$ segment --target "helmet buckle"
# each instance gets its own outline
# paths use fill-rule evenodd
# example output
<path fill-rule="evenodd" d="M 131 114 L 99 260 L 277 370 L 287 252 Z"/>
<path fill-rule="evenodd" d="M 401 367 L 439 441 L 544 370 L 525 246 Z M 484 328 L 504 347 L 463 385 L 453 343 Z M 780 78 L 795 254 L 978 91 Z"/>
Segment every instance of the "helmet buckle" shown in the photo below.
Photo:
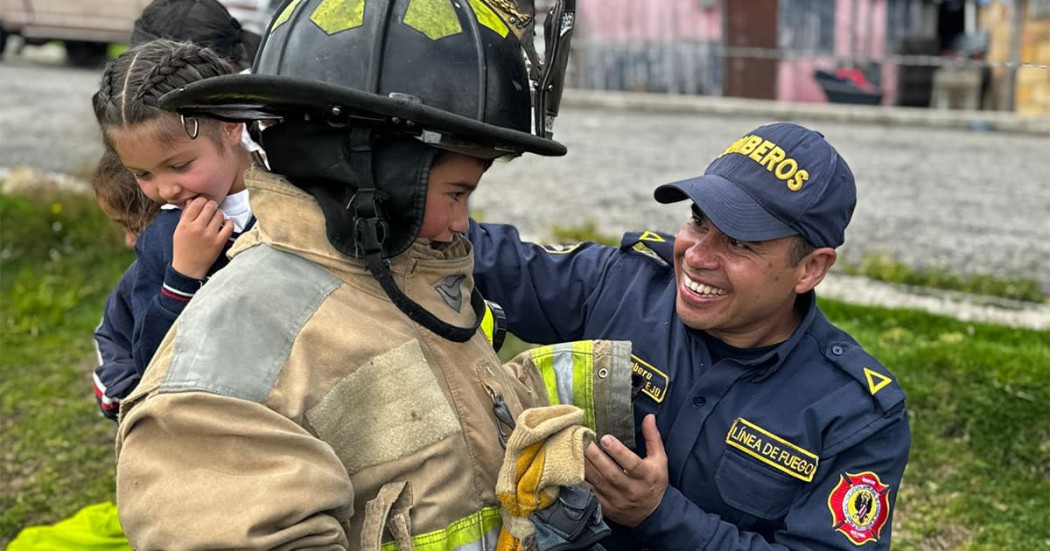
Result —
<path fill-rule="evenodd" d="M 353 229 L 355 252 L 363 257 L 373 253 L 381 253 L 383 244 L 389 235 L 388 224 L 381 216 L 378 201 L 377 190 L 373 188 L 360 188 L 351 198 L 345 208 L 351 212 L 354 220 L 354 225 Z"/>

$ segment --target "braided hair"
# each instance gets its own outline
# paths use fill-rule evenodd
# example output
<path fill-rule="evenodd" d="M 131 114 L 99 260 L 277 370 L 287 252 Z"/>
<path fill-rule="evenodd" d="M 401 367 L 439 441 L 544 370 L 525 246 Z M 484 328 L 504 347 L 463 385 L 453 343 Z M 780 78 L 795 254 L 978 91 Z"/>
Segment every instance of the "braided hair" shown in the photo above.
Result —
<path fill-rule="evenodd" d="M 159 98 L 166 93 L 193 82 L 215 76 L 234 73 L 234 69 L 228 62 L 207 48 L 190 43 L 161 39 L 145 43 L 128 50 L 108 64 L 102 76 L 100 89 L 93 97 L 93 109 L 107 145 L 111 145 L 107 130 L 114 127 L 128 127 L 166 117 L 175 122 L 179 119 L 173 114 L 159 108 Z"/>

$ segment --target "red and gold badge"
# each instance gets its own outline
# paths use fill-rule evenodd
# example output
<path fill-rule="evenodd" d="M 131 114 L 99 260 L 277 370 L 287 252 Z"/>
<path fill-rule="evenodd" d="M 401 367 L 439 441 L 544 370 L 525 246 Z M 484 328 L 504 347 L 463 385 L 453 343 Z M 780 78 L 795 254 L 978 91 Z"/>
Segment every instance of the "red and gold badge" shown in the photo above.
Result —
<path fill-rule="evenodd" d="M 889 516 L 889 486 L 882 483 L 876 474 L 870 471 L 857 474 L 843 473 L 840 481 L 829 495 L 828 504 L 833 520 L 833 528 L 842 533 L 854 544 L 859 546 L 870 541 L 877 541 L 881 531 Z"/>

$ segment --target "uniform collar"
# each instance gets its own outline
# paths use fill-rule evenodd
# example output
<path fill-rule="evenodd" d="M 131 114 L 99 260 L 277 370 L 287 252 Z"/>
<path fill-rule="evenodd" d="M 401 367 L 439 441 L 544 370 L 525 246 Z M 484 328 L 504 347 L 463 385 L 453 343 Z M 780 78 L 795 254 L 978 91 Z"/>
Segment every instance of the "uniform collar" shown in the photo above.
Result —
<path fill-rule="evenodd" d="M 815 299 L 815 294 L 812 290 L 796 298 L 796 307 L 802 308 L 804 313 L 802 321 L 789 338 L 776 348 L 765 355 L 748 364 L 757 368 L 756 376 L 752 380 L 757 382 L 767 378 L 777 371 L 791 352 L 813 324 L 819 314 L 819 310 L 816 306 Z"/>
<path fill-rule="evenodd" d="M 733 360 L 735 364 L 753 374 L 753 380 L 758 381 L 765 379 L 778 370 L 780 366 L 820 314 L 815 304 L 815 294 L 812 290 L 805 294 L 797 296 L 796 307 L 802 308 L 804 313 L 803 318 L 799 325 L 788 339 L 765 354 L 756 358 L 745 361 Z M 694 337 L 702 341 L 704 337 L 695 331 Z M 687 328 L 691 333 L 696 330 Z"/>
<path fill-rule="evenodd" d="M 259 168 L 252 168 L 245 177 L 252 209 L 257 218 L 258 231 L 250 232 L 239 238 L 229 253 L 231 258 L 247 249 L 262 244 L 291 253 L 315 263 L 361 291 L 384 300 L 390 300 L 368 270 L 363 260 L 350 257 L 335 249 L 327 238 L 324 214 L 314 198 L 280 176 Z M 474 313 L 469 301 L 474 287 L 472 246 L 464 236 L 457 236 L 453 242 L 435 247 L 429 240 L 418 239 L 404 252 L 388 261 L 397 286 L 412 300 L 445 322 L 460 327 L 468 326 L 474 322 Z"/>

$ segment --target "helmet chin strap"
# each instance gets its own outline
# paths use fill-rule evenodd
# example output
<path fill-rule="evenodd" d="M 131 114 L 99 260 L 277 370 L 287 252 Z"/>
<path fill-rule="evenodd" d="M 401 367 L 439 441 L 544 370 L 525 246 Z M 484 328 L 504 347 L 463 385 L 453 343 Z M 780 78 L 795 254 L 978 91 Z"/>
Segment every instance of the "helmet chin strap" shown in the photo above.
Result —
<path fill-rule="evenodd" d="M 373 131 L 365 127 L 354 127 L 348 140 L 348 151 L 349 169 L 358 188 L 345 207 L 354 222 L 353 233 L 357 256 L 363 257 L 369 270 L 398 309 L 414 321 L 441 337 L 454 342 L 466 342 L 476 334 L 484 315 L 485 307 L 484 301 L 476 287 L 471 292 L 471 305 L 475 314 L 473 326 L 461 327 L 444 322 L 412 300 L 396 285 L 388 260 L 383 258 L 383 244 L 389 234 L 387 221 L 382 217 L 378 199 L 378 191 L 375 186 L 372 163 L 373 153 Z"/>

